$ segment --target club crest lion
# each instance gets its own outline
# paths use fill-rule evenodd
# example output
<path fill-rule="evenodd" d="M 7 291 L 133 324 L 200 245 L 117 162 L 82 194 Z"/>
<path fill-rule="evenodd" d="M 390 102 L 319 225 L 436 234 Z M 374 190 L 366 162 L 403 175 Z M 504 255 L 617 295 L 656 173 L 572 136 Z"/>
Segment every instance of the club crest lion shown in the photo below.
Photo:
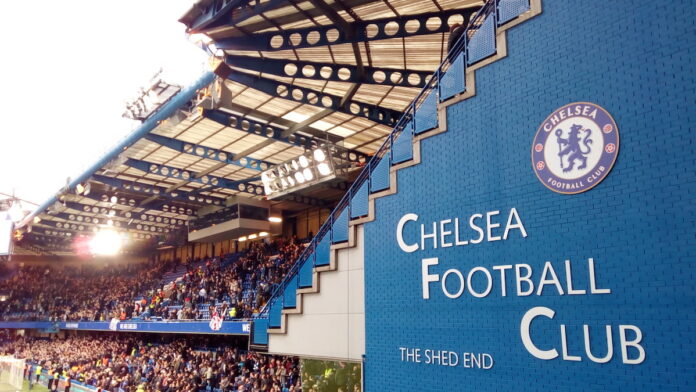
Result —
<path fill-rule="evenodd" d="M 560 165 L 564 172 L 568 172 L 573 170 L 576 160 L 582 163 L 576 168 L 579 170 L 587 167 L 587 156 L 591 151 L 592 138 L 590 139 L 592 129 L 584 129 L 581 125 L 573 124 L 570 129 L 567 139 L 562 137 L 563 131 L 559 127 L 555 132 L 559 146 L 564 146 L 558 154 L 560 159 Z M 567 164 L 564 166 L 563 158 L 567 155 Z M 584 132 L 584 138 L 582 135 Z"/>
<path fill-rule="evenodd" d="M 535 173 L 541 182 L 548 188 L 556 192 L 566 194 L 575 194 L 589 190 L 601 182 L 607 175 L 613 166 L 618 154 L 619 138 L 617 125 L 609 113 L 601 107 L 592 103 L 576 102 L 561 107 L 546 118 L 537 131 L 532 148 L 532 162 Z"/>

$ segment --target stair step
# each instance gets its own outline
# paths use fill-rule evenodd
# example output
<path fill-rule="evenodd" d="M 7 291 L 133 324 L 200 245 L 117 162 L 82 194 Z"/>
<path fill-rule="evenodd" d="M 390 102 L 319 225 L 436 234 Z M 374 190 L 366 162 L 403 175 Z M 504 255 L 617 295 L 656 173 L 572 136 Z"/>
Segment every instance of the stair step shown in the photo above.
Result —
<path fill-rule="evenodd" d="M 299 274 L 299 288 L 305 288 L 312 287 L 313 283 L 314 269 L 314 265 L 313 267 L 315 254 L 313 251 L 308 258 L 304 262 L 304 264 L 300 267 Z"/>
<path fill-rule="evenodd" d="M 280 328 L 281 326 L 282 310 L 283 306 L 282 301 L 283 297 L 278 297 L 273 300 L 269 312 L 269 319 L 268 328 Z"/>
<path fill-rule="evenodd" d="M 283 308 L 286 309 L 291 308 L 295 308 L 297 303 L 297 297 L 296 293 L 298 281 L 297 275 L 295 275 L 289 282 L 285 288 L 283 294 L 284 299 L 283 304 Z"/>

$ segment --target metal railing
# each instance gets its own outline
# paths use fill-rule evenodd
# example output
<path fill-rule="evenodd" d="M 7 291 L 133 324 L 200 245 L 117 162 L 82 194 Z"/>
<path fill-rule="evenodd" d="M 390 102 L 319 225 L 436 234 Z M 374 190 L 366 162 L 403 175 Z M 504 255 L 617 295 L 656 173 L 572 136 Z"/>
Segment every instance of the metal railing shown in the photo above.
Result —
<path fill-rule="evenodd" d="M 330 244 L 333 243 L 333 225 L 343 212 L 348 213 L 348 222 L 352 219 L 350 215 L 351 200 L 364 184 L 371 181 L 371 175 L 383 159 L 389 159 L 389 167 L 395 164 L 393 160 L 393 143 L 406 132 L 410 133 L 410 137 L 416 136 L 412 121 L 422 104 L 432 93 L 436 93 L 440 103 L 440 82 L 445 74 L 461 55 L 464 54 L 463 71 L 461 77 L 465 79 L 465 68 L 496 54 L 495 39 L 498 17 L 499 4 L 509 1 L 519 2 L 519 0 L 488 0 L 472 18 L 458 40 L 450 49 L 448 54 L 438 67 L 426 84 L 405 111 L 404 115 L 398 120 L 392 131 L 361 172 L 307 247 L 290 269 L 282 281 L 273 292 L 269 300 L 255 318 L 268 318 L 271 307 L 278 301 L 284 301 L 284 293 L 290 282 L 294 282 L 300 288 L 299 271 L 315 252 L 319 243 L 323 240 L 326 235 L 330 236 Z M 493 49 L 491 53 L 482 57 L 471 63 L 465 60 L 469 58 L 469 44 L 486 21 L 486 19 L 493 17 Z M 313 262 L 313 267 L 317 267 L 315 258 Z M 369 188 L 368 195 L 374 192 Z M 529 9 L 529 0 L 527 0 L 527 9 Z"/>

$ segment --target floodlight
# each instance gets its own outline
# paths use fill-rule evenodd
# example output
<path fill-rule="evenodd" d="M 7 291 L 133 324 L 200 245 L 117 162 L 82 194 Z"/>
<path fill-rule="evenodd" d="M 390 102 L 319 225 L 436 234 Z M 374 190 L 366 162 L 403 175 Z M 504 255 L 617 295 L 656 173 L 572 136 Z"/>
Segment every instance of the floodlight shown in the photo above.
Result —
<path fill-rule="evenodd" d="M 118 198 L 117 196 L 113 196 L 110 198 L 110 202 L 113 204 L 116 204 L 118 202 Z"/>
<path fill-rule="evenodd" d="M 347 171 L 347 166 L 342 165 L 342 160 L 340 152 L 341 147 L 335 146 L 329 143 L 325 143 L 318 147 L 294 158 L 276 165 L 263 172 L 261 177 L 264 187 L 265 194 L 271 199 L 330 180 Z"/>
<path fill-rule="evenodd" d="M 252 240 L 257 238 L 257 235 L 256 234 L 252 234 L 247 237 L 249 238 L 247 239 Z"/>
<path fill-rule="evenodd" d="M 269 233 L 267 232 L 261 232 L 260 231 L 259 236 L 262 237 L 268 236 Z"/>
<path fill-rule="evenodd" d="M 326 156 L 323 150 L 321 149 L 315 149 L 313 152 L 314 159 L 319 162 L 323 162 L 326 158 Z"/>
<path fill-rule="evenodd" d="M 109 230 L 98 231 L 89 244 L 91 252 L 94 254 L 105 255 L 115 255 L 121 249 L 122 243 L 121 237 L 115 231 Z"/>
<path fill-rule="evenodd" d="M 282 222 L 282 218 L 280 217 L 276 217 L 271 216 L 268 220 L 271 222 L 275 223 L 279 223 Z"/>
<path fill-rule="evenodd" d="M 330 174 L 331 174 L 331 169 L 327 163 L 320 163 L 317 167 L 317 168 L 319 172 L 322 176 L 326 176 Z"/>
<path fill-rule="evenodd" d="M 239 242 L 243 242 L 247 240 L 247 237 L 245 236 L 241 236 L 243 237 L 239 237 L 238 240 Z"/>

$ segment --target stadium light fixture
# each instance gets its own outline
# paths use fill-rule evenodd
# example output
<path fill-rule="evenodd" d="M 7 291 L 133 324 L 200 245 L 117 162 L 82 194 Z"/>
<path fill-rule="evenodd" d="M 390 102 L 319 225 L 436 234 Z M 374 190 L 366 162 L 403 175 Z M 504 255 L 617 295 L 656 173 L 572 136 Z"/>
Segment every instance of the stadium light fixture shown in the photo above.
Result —
<path fill-rule="evenodd" d="M 89 195 L 90 191 L 91 191 L 91 187 L 90 183 L 82 184 L 83 183 L 78 183 L 75 188 L 75 194 L 85 196 Z"/>
<path fill-rule="evenodd" d="M 257 238 L 257 234 L 250 234 L 248 237 L 249 240 L 252 240 Z"/>
<path fill-rule="evenodd" d="M 327 143 L 306 152 L 299 156 L 276 165 L 263 172 L 261 178 L 266 195 L 270 200 L 335 178 L 349 169 L 353 163 L 344 160 L 340 147 Z"/>
<path fill-rule="evenodd" d="M 122 240 L 120 235 L 116 232 L 112 230 L 101 230 L 103 231 L 98 231 L 89 243 L 91 253 L 97 255 L 114 255 L 118 253 L 122 245 Z"/>
<path fill-rule="evenodd" d="M 282 218 L 280 217 L 276 217 L 272 216 L 267 219 L 271 222 L 275 223 L 279 223 L 282 222 Z"/>
<path fill-rule="evenodd" d="M 241 236 L 243 237 L 239 237 L 238 240 L 240 242 L 244 242 L 248 239 L 247 238 L 246 236 Z"/>

